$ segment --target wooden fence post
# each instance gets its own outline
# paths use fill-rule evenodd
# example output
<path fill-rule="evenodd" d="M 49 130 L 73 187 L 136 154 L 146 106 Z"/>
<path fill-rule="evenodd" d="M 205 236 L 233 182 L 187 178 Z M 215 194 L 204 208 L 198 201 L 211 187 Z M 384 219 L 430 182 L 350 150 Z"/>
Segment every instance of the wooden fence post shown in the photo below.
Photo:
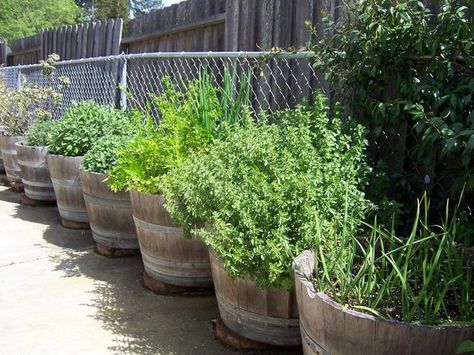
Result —
<path fill-rule="evenodd" d="M 0 67 L 5 65 L 6 67 L 7 63 L 7 40 L 4 38 L 0 37 Z"/>

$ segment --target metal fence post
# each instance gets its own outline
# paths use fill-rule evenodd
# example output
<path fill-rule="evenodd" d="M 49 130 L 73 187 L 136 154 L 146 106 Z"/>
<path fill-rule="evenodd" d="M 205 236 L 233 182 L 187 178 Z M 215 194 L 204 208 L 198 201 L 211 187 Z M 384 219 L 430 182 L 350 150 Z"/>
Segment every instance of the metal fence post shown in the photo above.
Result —
<path fill-rule="evenodd" d="M 21 68 L 18 68 L 16 83 L 16 90 L 18 91 L 20 90 L 22 85 L 21 74 Z"/>
<path fill-rule="evenodd" d="M 127 67 L 128 59 L 124 58 L 121 64 L 121 70 L 119 80 L 119 106 L 121 110 L 125 111 L 127 108 Z"/>

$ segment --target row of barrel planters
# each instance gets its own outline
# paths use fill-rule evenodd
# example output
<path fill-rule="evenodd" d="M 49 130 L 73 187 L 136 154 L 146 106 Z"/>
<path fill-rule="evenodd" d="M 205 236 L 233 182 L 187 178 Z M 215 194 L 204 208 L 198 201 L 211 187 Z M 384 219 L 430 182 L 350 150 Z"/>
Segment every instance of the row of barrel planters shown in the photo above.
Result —
<path fill-rule="evenodd" d="M 70 228 L 90 227 L 99 252 L 108 255 L 127 255 L 140 250 L 145 268 L 144 281 L 146 286 L 160 293 L 178 293 L 215 286 L 221 322 L 237 335 L 261 343 L 283 346 L 303 345 L 304 353 L 355 354 L 379 353 L 452 354 L 463 341 L 473 338 L 473 326 L 415 325 L 408 322 L 385 320 L 381 317 L 362 313 L 354 301 L 338 303 L 337 297 L 322 286 L 340 279 L 335 271 L 326 278 L 320 276 L 322 262 L 315 253 L 305 252 L 295 261 L 295 278 L 292 269 L 293 257 L 306 249 L 325 250 L 325 263 L 348 270 L 344 263 L 357 258 L 340 259 L 322 235 L 355 231 L 356 226 L 348 223 L 362 216 L 368 204 L 363 195 L 360 177 L 369 170 L 363 165 L 362 130 L 352 130 L 350 134 L 336 128 L 342 124 L 338 116 L 330 118 L 322 96 L 317 96 L 314 106 L 302 106 L 276 114 L 274 118 L 281 126 L 254 123 L 243 109 L 239 122 L 223 129 L 223 138 L 207 138 L 215 133 L 198 135 L 205 122 L 196 119 L 198 102 L 191 96 L 168 98 L 172 90 L 168 90 L 155 104 L 161 113 L 160 124 L 156 126 L 151 117 L 141 115 L 135 120 L 132 115 L 90 102 L 83 102 L 72 108 L 59 122 L 49 123 L 48 135 L 42 146 L 28 146 L 28 137 L 1 137 L 0 142 L 10 181 L 15 182 L 15 163 L 19 166 L 27 197 L 36 200 L 50 200 L 56 198 L 63 225 Z M 459 280 L 466 280 L 463 268 L 451 283 L 448 295 L 464 289 Z M 338 244 L 336 250 L 354 250 L 349 237 Z M 472 324 L 472 305 L 468 304 L 461 320 Z M 452 250 L 441 249 L 437 255 L 454 257 Z M 372 289 L 369 299 L 383 290 Z M 167 159 L 180 165 L 161 164 Z M 470 303 L 471 299 L 467 293 L 460 295 Z M 344 142 L 341 147 L 333 145 L 334 141 Z M 328 175 L 336 179 L 317 179 Z M 395 286 L 387 291 L 394 292 L 398 290 Z M 338 213 L 345 204 L 345 213 Z M 374 306 L 378 315 L 384 313 Z M 441 279 L 449 275 L 438 273 Z M 215 106 L 224 105 L 216 100 Z"/>
<path fill-rule="evenodd" d="M 248 338 L 274 345 L 299 345 L 300 341 L 295 300 L 282 309 L 282 305 L 288 304 L 289 293 L 276 290 L 262 290 L 251 280 L 230 278 L 216 255 L 209 252 L 207 246 L 198 238 L 184 238 L 182 229 L 173 223 L 169 214 L 164 207 L 164 195 L 150 194 L 133 190 L 129 192 L 113 192 L 108 185 L 103 162 L 99 162 L 97 172 L 81 168 L 85 156 L 70 155 L 74 148 L 69 145 L 84 140 L 74 131 L 79 126 L 86 127 L 91 125 L 104 124 L 108 121 L 107 114 L 122 115 L 115 111 L 86 101 L 71 109 L 51 131 L 43 146 L 28 146 L 24 136 L 1 136 L 2 154 L 9 157 L 7 173 L 11 182 L 23 182 L 26 196 L 35 201 L 56 201 L 63 226 L 74 229 L 91 228 L 98 252 L 107 255 L 126 255 L 141 252 L 145 269 L 144 284 L 159 293 L 179 293 L 197 289 L 213 287 L 213 277 L 216 286 L 222 318 L 231 329 Z M 108 131 L 108 135 L 88 137 L 89 142 L 97 141 L 95 145 L 77 147 L 77 152 L 91 155 L 88 161 L 92 169 L 97 166 L 94 153 L 114 155 L 117 145 L 113 143 L 117 133 L 111 135 L 110 128 L 104 127 L 101 131 Z M 69 144 L 60 140 L 69 135 L 74 136 Z M 245 306 L 237 296 L 247 298 Z M 134 128 L 122 122 L 129 130 L 133 132 Z M 63 152 L 66 154 L 53 154 L 53 152 Z"/>

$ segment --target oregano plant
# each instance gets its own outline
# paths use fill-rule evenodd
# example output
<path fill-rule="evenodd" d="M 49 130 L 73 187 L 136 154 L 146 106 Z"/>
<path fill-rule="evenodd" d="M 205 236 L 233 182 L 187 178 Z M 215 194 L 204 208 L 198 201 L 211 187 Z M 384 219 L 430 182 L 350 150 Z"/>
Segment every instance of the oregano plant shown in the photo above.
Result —
<path fill-rule="evenodd" d="M 318 94 L 313 105 L 300 105 L 295 108 L 280 111 L 273 117 L 262 118 L 256 123 L 249 114 L 244 124 L 231 127 L 204 152 L 197 153 L 169 172 L 165 177 L 164 192 L 167 208 L 173 219 L 189 234 L 197 234 L 222 260 L 227 271 L 233 276 L 249 277 L 257 281 L 260 286 L 288 289 L 292 286 L 292 259 L 301 251 L 314 245 L 317 227 L 327 231 L 335 225 L 341 226 L 356 234 L 357 227 L 352 221 L 362 217 L 370 205 L 362 192 L 369 170 L 365 160 L 365 141 L 363 128 L 343 119 L 339 109 L 330 114 L 324 95 Z M 351 218 L 344 219 L 343 205 L 347 200 Z M 318 213 L 321 217 L 319 222 L 316 217 Z M 268 124 L 274 120 L 279 124 Z"/>

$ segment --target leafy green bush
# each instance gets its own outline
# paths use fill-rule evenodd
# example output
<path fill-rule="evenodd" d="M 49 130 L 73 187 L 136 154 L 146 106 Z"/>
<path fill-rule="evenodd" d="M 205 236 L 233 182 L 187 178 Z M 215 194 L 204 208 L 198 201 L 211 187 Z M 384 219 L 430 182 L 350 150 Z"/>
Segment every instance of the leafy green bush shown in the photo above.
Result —
<path fill-rule="evenodd" d="M 292 285 L 291 266 L 294 255 L 314 244 L 316 229 L 344 228 L 355 233 L 356 225 L 351 221 L 361 217 L 369 206 L 361 190 L 369 170 L 364 160 L 365 141 L 362 127 L 343 124 L 338 109 L 331 117 L 323 95 L 319 93 L 313 106 L 299 106 L 292 110 L 285 110 L 276 114 L 277 125 L 255 123 L 249 119 L 245 125 L 233 127 L 211 146 L 207 154 L 197 154 L 178 166 L 167 175 L 164 186 L 167 210 L 171 213 L 172 218 L 188 232 L 192 230 L 221 258 L 227 271 L 234 276 L 250 276 L 261 285 L 289 289 Z M 350 219 L 344 219 L 343 205 L 345 200 L 349 201 Z M 192 228 L 208 221 L 211 228 Z"/>
<path fill-rule="evenodd" d="M 116 166 L 118 160 L 117 151 L 122 147 L 127 144 L 130 139 L 130 136 L 125 136 L 107 135 L 97 140 L 84 156 L 82 162 L 82 169 L 93 172 L 107 174 L 109 170 Z"/>
<path fill-rule="evenodd" d="M 223 87 L 217 87 L 213 85 L 214 78 L 203 69 L 197 79 L 184 85 L 184 90 L 180 90 L 168 77 L 163 80 L 164 91 L 159 96 L 151 95 L 152 105 L 159 113 L 159 126 L 155 125 L 151 113 L 145 113 L 145 124 L 135 137 L 124 147 L 118 151 L 119 160 L 117 164 L 110 172 L 109 183 L 112 189 L 119 191 L 134 189 L 142 192 L 153 193 L 162 193 L 161 183 L 163 176 L 171 169 L 185 160 L 192 154 L 206 149 L 226 124 L 236 124 L 240 122 L 248 104 L 249 74 L 241 83 L 239 91 L 234 99 L 236 77 L 226 68 Z"/>
<path fill-rule="evenodd" d="M 474 98 L 472 94 L 474 89 L 474 48 L 472 41 L 474 34 L 471 15 L 474 10 L 473 1 L 446 0 L 440 1 L 440 12 L 435 15 L 419 0 L 391 0 L 369 1 L 358 0 L 345 12 L 351 16 L 351 20 L 334 22 L 327 18 L 327 35 L 320 41 L 308 47 L 313 51 L 317 68 L 323 70 L 332 88 L 352 109 L 357 119 L 366 124 L 375 139 L 379 139 L 386 147 L 394 147 L 393 156 L 381 157 L 388 163 L 391 180 L 389 194 L 400 202 L 414 204 L 413 197 L 419 196 L 428 186 L 424 183 L 423 174 L 429 174 L 433 188 L 432 204 L 439 204 L 441 210 L 447 196 L 443 191 L 448 190 L 450 198 L 457 198 L 466 183 L 464 198 L 472 198 L 474 191 Z M 387 142 L 381 134 L 383 130 L 391 137 Z M 399 164 L 393 164 L 394 159 L 398 159 Z"/>
<path fill-rule="evenodd" d="M 402 238 L 393 230 L 385 230 L 377 224 L 369 225 L 371 232 L 365 239 L 357 238 L 347 230 L 339 231 L 329 230 L 329 234 L 319 229 L 316 234 L 314 284 L 316 289 L 327 294 L 340 304 L 365 312 L 375 314 L 384 318 L 429 324 L 436 324 L 450 322 L 467 322 L 474 323 L 474 305 L 472 301 L 473 285 L 473 277 L 472 263 L 467 261 L 456 242 L 457 224 L 456 211 L 451 218 L 447 203 L 444 222 L 438 226 L 431 225 L 428 217 L 429 203 L 426 197 L 419 204 L 410 233 Z M 327 239 L 331 240 L 338 239 L 339 247 L 335 248 L 327 243 Z"/>
<path fill-rule="evenodd" d="M 56 123 L 56 121 L 40 119 L 36 119 L 26 133 L 26 145 L 31 146 L 43 147 L 48 145 L 48 137 L 53 127 Z"/>
<path fill-rule="evenodd" d="M 99 138 L 108 135 L 124 135 L 129 134 L 130 124 L 130 119 L 129 114 L 115 109 L 106 105 L 101 105 L 91 101 L 84 101 L 75 105 L 67 111 L 63 118 L 54 124 L 48 138 L 49 151 L 53 154 L 69 156 L 83 156 Z"/>

